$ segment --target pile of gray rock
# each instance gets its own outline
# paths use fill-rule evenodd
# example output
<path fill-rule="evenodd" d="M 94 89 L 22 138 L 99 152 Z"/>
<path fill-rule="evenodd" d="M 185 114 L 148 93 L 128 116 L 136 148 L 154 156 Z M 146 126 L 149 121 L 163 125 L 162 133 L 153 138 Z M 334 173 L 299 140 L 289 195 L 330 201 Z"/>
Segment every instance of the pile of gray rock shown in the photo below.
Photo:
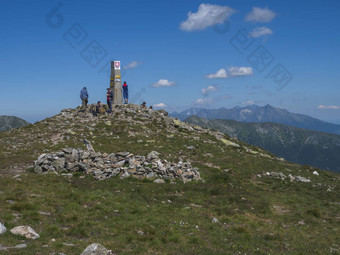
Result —
<path fill-rule="evenodd" d="M 95 179 L 102 180 L 116 176 L 123 178 L 131 177 L 153 179 L 162 180 L 167 179 L 172 180 L 179 179 L 185 183 L 192 180 L 201 180 L 200 174 L 197 168 L 193 168 L 190 162 L 185 162 L 171 163 L 164 159 L 159 159 L 159 153 L 155 151 L 150 152 L 146 157 L 144 156 L 134 155 L 128 152 L 111 153 L 111 154 L 97 152 L 71 148 L 65 148 L 60 151 L 55 153 L 40 155 L 34 163 L 34 171 L 37 173 L 62 173 L 71 174 L 79 172 L 93 175 Z"/>
<path fill-rule="evenodd" d="M 291 182 L 295 181 L 296 182 L 301 182 L 308 183 L 312 181 L 308 178 L 300 176 L 294 176 L 291 174 L 290 174 L 287 176 L 281 172 L 265 172 L 267 173 L 263 173 L 262 176 L 266 176 L 276 178 L 283 180 L 287 179 L 288 177 Z M 256 176 L 259 178 L 261 178 L 261 175 L 259 174 Z"/>

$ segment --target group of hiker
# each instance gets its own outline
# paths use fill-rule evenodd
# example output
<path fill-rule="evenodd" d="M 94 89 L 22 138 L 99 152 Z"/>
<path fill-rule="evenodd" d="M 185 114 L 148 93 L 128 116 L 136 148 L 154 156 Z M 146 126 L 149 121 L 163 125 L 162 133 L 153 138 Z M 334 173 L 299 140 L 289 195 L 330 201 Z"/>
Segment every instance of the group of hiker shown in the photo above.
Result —
<path fill-rule="evenodd" d="M 146 105 L 146 104 L 145 100 L 141 105 L 142 108 L 147 109 L 148 109 Z M 153 107 L 150 105 L 149 109 L 152 110 L 153 110 Z"/>
<path fill-rule="evenodd" d="M 89 95 L 86 87 L 83 87 L 83 88 L 80 93 L 80 97 L 82 101 L 82 108 L 84 111 L 87 107 Z M 111 89 L 112 88 L 107 88 L 107 92 L 106 94 L 107 100 L 107 104 L 109 108 L 108 112 L 110 112 L 112 111 L 112 107 L 113 97 L 114 97 L 113 92 Z M 128 86 L 126 82 L 123 83 L 122 88 L 123 94 L 124 104 L 128 104 Z M 102 105 L 101 106 L 101 101 L 98 101 L 96 106 L 96 110 L 94 114 L 98 114 L 105 113 L 105 111 Z"/>

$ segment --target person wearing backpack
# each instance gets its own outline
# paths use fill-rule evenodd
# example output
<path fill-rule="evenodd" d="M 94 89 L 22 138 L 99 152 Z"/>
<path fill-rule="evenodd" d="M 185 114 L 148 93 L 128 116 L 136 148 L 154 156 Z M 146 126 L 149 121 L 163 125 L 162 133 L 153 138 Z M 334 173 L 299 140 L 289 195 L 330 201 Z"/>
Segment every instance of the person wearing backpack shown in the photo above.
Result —
<path fill-rule="evenodd" d="M 127 86 L 126 81 L 124 81 L 124 83 L 122 87 L 123 89 L 123 93 L 124 103 L 127 104 L 128 104 L 128 84 Z"/>
<path fill-rule="evenodd" d="M 86 87 L 85 87 L 81 90 L 80 95 L 80 97 L 82 101 L 82 108 L 84 111 L 87 107 L 88 99 L 89 95 L 88 97 L 88 92 Z"/>

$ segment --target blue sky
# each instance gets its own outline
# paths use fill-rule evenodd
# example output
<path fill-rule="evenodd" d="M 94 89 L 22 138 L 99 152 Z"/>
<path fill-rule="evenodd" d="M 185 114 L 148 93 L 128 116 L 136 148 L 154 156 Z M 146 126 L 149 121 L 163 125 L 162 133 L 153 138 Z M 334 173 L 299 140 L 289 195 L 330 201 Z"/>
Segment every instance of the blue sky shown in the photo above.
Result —
<path fill-rule="evenodd" d="M 340 124 L 340 37 L 338 26 L 340 22 L 340 2 L 336 0 L 314 1 L 298 1 L 214 0 L 203 2 L 196 0 L 174 0 L 74 1 L 44 1 L 0 0 L 0 115 L 15 115 L 32 122 L 54 115 L 62 109 L 80 105 L 79 92 L 83 86 L 87 86 L 90 96 L 90 104 L 100 100 L 105 102 L 106 89 L 109 85 L 108 71 L 111 60 L 120 60 L 125 69 L 123 78 L 129 85 L 130 99 L 137 104 L 145 100 L 148 105 L 163 107 L 170 112 L 183 110 L 190 107 L 202 107 L 209 108 L 243 106 L 248 104 L 271 105 Z M 90 51 L 95 45 L 98 51 L 95 55 Z"/>

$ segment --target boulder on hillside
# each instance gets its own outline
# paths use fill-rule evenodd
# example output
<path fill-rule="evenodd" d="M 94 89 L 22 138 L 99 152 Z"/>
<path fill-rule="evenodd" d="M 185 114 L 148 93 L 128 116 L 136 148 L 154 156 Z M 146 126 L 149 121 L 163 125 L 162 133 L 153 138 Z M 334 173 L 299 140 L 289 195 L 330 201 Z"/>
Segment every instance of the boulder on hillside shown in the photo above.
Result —
<path fill-rule="evenodd" d="M 97 243 L 94 243 L 90 245 L 80 254 L 83 255 L 111 255 L 112 253 L 112 251 L 107 249 L 102 245 Z"/>
<path fill-rule="evenodd" d="M 28 239 L 36 239 L 40 237 L 39 234 L 34 231 L 30 226 L 17 226 L 10 230 L 12 234 L 16 235 L 20 235 L 26 237 Z"/>
<path fill-rule="evenodd" d="M 5 233 L 7 230 L 5 226 L 0 222 L 0 235 Z"/>

